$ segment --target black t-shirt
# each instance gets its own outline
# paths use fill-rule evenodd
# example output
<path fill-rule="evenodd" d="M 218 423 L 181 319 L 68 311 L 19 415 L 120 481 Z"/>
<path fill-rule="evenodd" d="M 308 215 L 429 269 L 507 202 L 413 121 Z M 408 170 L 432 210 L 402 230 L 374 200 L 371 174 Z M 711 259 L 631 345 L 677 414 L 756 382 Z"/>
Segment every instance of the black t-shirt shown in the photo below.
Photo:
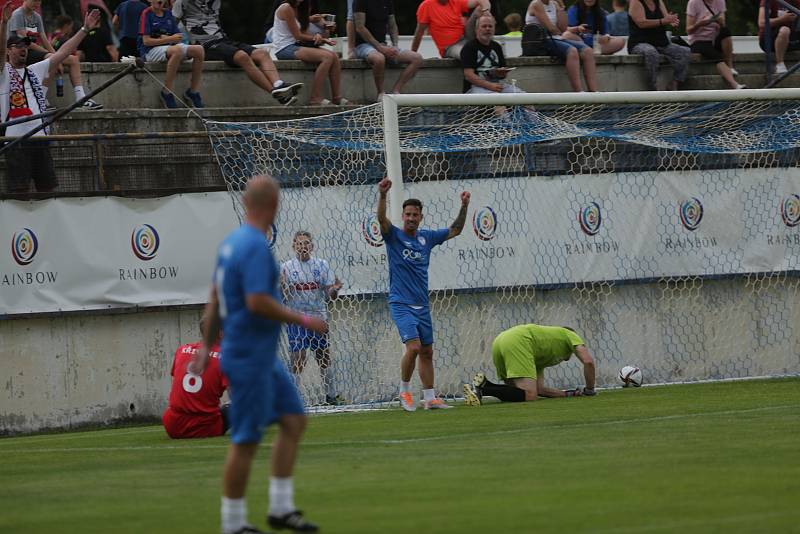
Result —
<path fill-rule="evenodd" d="M 90 32 L 81 42 L 78 49 L 84 52 L 84 61 L 89 62 L 111 62 L 112 59 L 106 47 L 113 44 L 110 34 L 103 26 Z"/>
<path fill-rule="evenodd" d="M 353 13 L 365 13 L 365 27 L 379 43 L 385 44 L 388 31 L 388 24 L 389 16 L 394 14 L 394 12 L 392 0 L 354 0 L 353 7 Z M 367 42 L 357 31 L 356 33 L 356 46 Z"/>
<path fill-rule="evenodd" d="M 489 72 L 496 67 L 502 67 L 506 66 L 503 50 L 500 44 L 496 41 L 492 41 L 487 45 L 483 45 L 477 38 L 466 43 L 463 47 L 461 53 L 461 61 L 463 68 L 473 68 L 478 76 L 488 81 L 497 82 L 498 80 L 489 75 Z M 464 83 L 464 92 L 468 91 L 472 86 L 465 78 Z"/>

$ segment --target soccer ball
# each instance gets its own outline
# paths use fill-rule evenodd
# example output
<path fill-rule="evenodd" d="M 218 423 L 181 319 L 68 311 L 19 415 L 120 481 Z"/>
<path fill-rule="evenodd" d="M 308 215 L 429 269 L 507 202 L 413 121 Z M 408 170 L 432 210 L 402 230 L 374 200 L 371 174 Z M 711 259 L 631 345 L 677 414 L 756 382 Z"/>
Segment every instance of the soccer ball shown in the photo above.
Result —
<path fill-rule="evenodd" d="M 633 366 L 626 366 L 619 370 L 619 380 L 623 382 L 623 387 L 627 387 L 631 386 L 636 387 L 641 387 L 643 379 L 641 370 L 637 367 Z"/>

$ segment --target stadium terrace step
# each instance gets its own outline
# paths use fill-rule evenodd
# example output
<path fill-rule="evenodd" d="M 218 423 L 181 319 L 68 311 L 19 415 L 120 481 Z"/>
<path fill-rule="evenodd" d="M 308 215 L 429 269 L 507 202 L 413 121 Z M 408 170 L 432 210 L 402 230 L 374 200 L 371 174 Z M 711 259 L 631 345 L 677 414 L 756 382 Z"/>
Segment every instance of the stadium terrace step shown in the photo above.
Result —
<path fill-rule="evenodd" d="M 75 111 L 58 121 L 53 133 L 58 134 L 80 134 L 90 132 L 96 134 L 151 132 L 197 132 L 204 131 L 203 123 L 197 115 L 188 113 L 186 109 L 169 110 L 165 109 L 107 109 L 91 113 Z M 206 120 L 233 122 L 251 122 L 272 121 L 307 118 L 346 110 L 357 106 L 331 106 L 327 107 L 309 106 L 295 106 L 289 107 L 274 106 L 268 107 L 210 108 L 195 111 Z"/>
<path fill-rule="evenodd" d="M 250 82 L 241 70 L 231 68 L 220 62 L 206 62 L 202 90 L 206 105 L 213 108 L 257 108 L 278 107 L 277 102 Z M 108 110 L 157 109 L 162 108 L 158 95 L 164 75 L 165 64 L 147 64 L 147 72 L 140 71 L 129 76 L 105 91 L 98 98 Z M 512 74 L 518 86 L 529 92 L 569 92 L 569 86 L 563 65 L 549 57 L 509 58 L 508 65 L 518 67 Z M 635 91 L 646 90 L 646 81 L 641 56 L 614 55 L 597 57 L 599 87 L 604 91 Z M 460 93 L 462 89 L 462 72 L 455 60 L 428 59 L 406 89 L 412 93 Z M 343 60 L 342 94 L 356 104 L 373 103 L 376 97 L 371 71 L 363 60 Z M 306 104 L 314 68 L 299 61 L 278 61 L 277 65 L 285 81 L 302 82 L 307 86 L 300 94 L 300 105 Z M 89 88 L 98 87 L 126 66 L 119 64 L 82 64 L 84 84 Z M 736 68 L 743 74 L 764 75 L 764 54 L 738 54 L 735 59 Z M 715 64 L 695 56 L 690 72 L 690 77 L 716 75 Z M 183 64 L 175 87 L 181 94 L 187 86 L 190 66 Z M 60 107 L 72 102 L 71 91 L 66 98 L 55 98 L 55 91 L 50 91 L 52 103 Z M 661 82 L 666 85 L 670 78 L 670 68 L 665 62 L 660 74 Z M 400 69 L 387 69 L 387 85 L 392 83 L 399 74 Z M 789 65 L 800 59 L 800 54 L 794 53 L 788 56 Z M 300 111 L 288 116 L 301 116 L 306 111 Z M 781 85 L 787 87 L 792 80 L 788 80 Z M 328 107 L 319 113 L 334 111 Z M 185 109 L 176 113 L 187 114 Z"/>

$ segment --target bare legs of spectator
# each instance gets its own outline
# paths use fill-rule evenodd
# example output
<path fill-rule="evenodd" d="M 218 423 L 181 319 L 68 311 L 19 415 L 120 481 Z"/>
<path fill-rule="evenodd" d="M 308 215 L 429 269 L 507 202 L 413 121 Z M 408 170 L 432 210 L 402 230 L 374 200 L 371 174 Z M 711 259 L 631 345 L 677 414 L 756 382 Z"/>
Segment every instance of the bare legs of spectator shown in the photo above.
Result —
<path fill-rule="evenodd" d="M 319 48 L 304 47 L 300 47 L 295 56 L 298 59 L 305 62 L 318 65 L 314 75 L 309 101 L 309 105 L 319 105 L 322 101 L 322 90 L 325 80 L 329 78 L 333 103 L 338 104 L 342 98 L 340 86 L 341 80 L 341 64 L 337 54 L 331 51 Z"/>
<path fill-rule="evenodd" d="M 582 87 L 580 75 L 580 57 L 577 49 L 572 48 L 567 52 L 566 63 L 566 68 L 570 84 L 574 92 L 582 92 Z"/>
<path fill-rule="evenodd" d="M 187 52 L 187 56 L 193 60 L 191 73 L 190 88 L 192 92 L 198 92 L 201 83 L 205 52 L 202 45 L 190 45 Z"/>
<path fill-rule="evenodd" d="M 356 59 L 355 48 L 355 29 L 354 22 L 349 19 L 346 23 L 347 47 L 347 56 L 343 59 Z"/>
<path fill-rule="evenodd" d="M 405 84 L 414 76 L 422 64 L 423 60 L 422 56 L 416 52 L 408 51 L 402 51 L 397 55 L 395 59 L 397 63 L 407 65 L 402 72 L 392 89 L 392 93 L 400 93 Z M 384 84 L 386 57 L 380 52 L 374 51 L 367 56 L 367 61 L 372 67 L 375 85 L 378 95 L 384 94 Z"/>
<path fill-rule="evenodd" d="M 730 69 L 734 69 L 733 56 L 733 45 L 731 37 L 727 37 L 721 40 L 721 46 L 723 57 L 725 63 Z"/>
<path fill-rule="evenodd" d="M 778 30 L 778 34 L 774 43 L 775 59 L 775 65 L 784 63 L 785 54 L 788 48 L 791 34 L 791 27 L 783 26 Z"/>
<path fill-rule="evenodd" d="M 179 45 L 172 45 L 166 50 L 167 61 L 167 65 L 164 84 L 169 91 L 174 93 L 174 83 L 177 73 L 179 67 L 184 58 L 184 54 L 183 47 Z M 204 58 L 204 48 L 200 45 L 189 45 L 186 49 L 186 57 L 193 58 L 190 86 L 191 92 L 198 92 L 201 80 Z"/>
<path fill-rule="evenodd" d="M 274 84 L 280 79 L 276 68 L 268 52 L 262 49 L 258 49 L 250 55 L 241 50 L 237 51 L 233 57 L 233 61 L 244 70 L 249 79 L 259 87 L 267 92 L 271 92 L 274 88 Z"/>
<path fill-rule="evenodd" d="M 601 54 L 604 55 L 610 55 L 614 54 L 620 50 L 625 46 L 625 40 L 623 37 L 609 36 L 600 36 L 599 39 Z"/>
<path fill-rule="evenodd" d="M 397 62 L 401 64 L 407 64 L 406 68 L 401 73 L 397 81 L 392 89 L 392 93 L 400 93 L 405 84 L 413 78 L 423 63 L 423 57 L 419 53 L 408 50 L 401 52 L 397 57 Z"/>
<path fill-rule="evenodd" d="M 730 67 L 725 61 L 719 61 L 716 65 L 719 74 L 732 89 L 739 89 L 739 84 L 735 79 Z"/>
<path fill-rule="evenodd" d="M 80 67 L 80 62 L 76 56 L 70 55 L 64 60 L 62 64 L 68 69 L 68 75 L 71 83 L 73 87 L 82 86 L 81 74 Z"/>
<path fill-rule="evenodd" d="M 582 66 L 587 88 L 589 92 L 595 92 L 598 90 L 597 86 L 596 63 L 593 49 L 587 47 L 580 52 Z"/>

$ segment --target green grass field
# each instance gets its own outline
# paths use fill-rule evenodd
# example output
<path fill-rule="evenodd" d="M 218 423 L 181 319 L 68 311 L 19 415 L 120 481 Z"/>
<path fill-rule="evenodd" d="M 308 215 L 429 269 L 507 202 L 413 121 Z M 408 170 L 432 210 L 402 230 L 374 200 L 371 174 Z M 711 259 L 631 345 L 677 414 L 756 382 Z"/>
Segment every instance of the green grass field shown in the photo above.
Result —
<path fill-rule="evenodd" d="M 409 533 L 660 532 L 800 532 L 800 379 L 787 379 L 605 391 L 595 398 L 551 400 L 530 404 L 492 404 L 477 408 L 460 407 L 450 411 L 405 413 L 397 410 L 312 417 L 295 477 L 298 505 L 328 533 Z M 0 439 L 0 531 L 4 533 L 217 533 L 221 470 L 227 439 L 170 441 L 159 427 L 150 426 Z M 267 495 L 267 447 L 258 456 L 248 498 L 251 522 L 263 527 Z"/>

